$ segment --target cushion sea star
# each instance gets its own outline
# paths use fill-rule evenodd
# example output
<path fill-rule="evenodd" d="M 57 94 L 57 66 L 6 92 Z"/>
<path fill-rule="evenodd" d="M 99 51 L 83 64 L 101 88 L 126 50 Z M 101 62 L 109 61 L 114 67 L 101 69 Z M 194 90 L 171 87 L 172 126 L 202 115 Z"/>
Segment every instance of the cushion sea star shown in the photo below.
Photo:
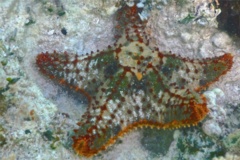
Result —
<path fill-rule="evenodd" d="M 77 154 L 90 157 L 104 150 L 111 145 L 120 137 L 134 128 L 143 127 L 148 127 L 161 129 L 168 128 L 175 128 L 195 125 L 205 117 L 208 112 L 206 99 L 202 93 L 209 85 L 216 81 L 230 69 L 233 63 L 231 54 L 225 54 L 219 57 L 210 58 L 199 60 L 193 60 L 170 54 L 160 52 L 157 48 L 152 48 L 148 46 L 148 40 L 144 30 L 146 22 L 141 20 L 138 14 L 142 11 L 135 5 L 131 6 L 125 5 L 117 12 L 117 18 L 118 23 L 116 32 L 118 39 L 114 46 L 110 46 L 105 50 L 83 56 L 65 53 L 61 54 L 54 51 L 54 53 L 42 53 L 37 56 L 36 62 L 41 72 L 60 84 L 63 84 L 85 95 L 88 100 L 88 108 L 78 124 L 79 128 L 75 130 L 75 135 L 73 138 L 73 147 Z"/>

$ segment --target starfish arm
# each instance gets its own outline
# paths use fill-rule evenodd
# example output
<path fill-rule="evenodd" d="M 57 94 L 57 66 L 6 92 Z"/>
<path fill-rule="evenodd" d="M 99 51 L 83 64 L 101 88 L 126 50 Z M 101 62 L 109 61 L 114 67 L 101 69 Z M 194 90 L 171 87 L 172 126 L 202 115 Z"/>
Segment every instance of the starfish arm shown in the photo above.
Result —
<path fill-rule="evenodd" d="M 64 54 L 58 53 L 55 50 L 54 53 L 42 53 L 37 56 L 36 62 L 38 66 L 40 71 L 45 75 L 57 82 L 61 85 L 67 85 L 70 89 L 74 89 L 82 93 L 87 96 L 88 100 L 96 93 L 96 89 L 103 84 L 102 80 L 107 79 L 112 76 L 112 74 L 118 70 L 117 65 L 118 67 L 118 62 L 114 56 L 114 50 L 110 45 L 107 50 L 95 53 L 91 53 L 91 55 L 84 56 L 80 56 L 76 54 L 69 54 L 65 52 Z"/>
<path fill-rule="evenodd" d="M 196 88 L 195 89 L 196 91 L 200 91 L 205 89 L 210 85 L 215 82 L 218 81 L 221 76 L 226 74 L 232 67 L 233 63 L 233 55 L 229 53 L 227 53 L 219 57 L 210 58 L 205 60 L 201 60 L 200 64 L 206 64 L 201 68 L 203 68 L 203 72 L 199 81 L 199 86 Z"/>
<path fill-rule="evenodd" d="M 131 7 L 125 4 L 122 8 L 117 11 L 116 16 L 117 23 L 115 32 L 115 36 L 117 40 L 118 44 L 120 44 L 124 45 L 129 42 L 136 41 L 147 44 L 149 43 L 147 33 L 146 35 L 145 29 L 147 22 L 147 20 L 142 20 L 140 16 L 143 9 L 144 8 L 138 8 L 136 5 L 136 4 Z"/>
<path fill-rule="evenodd" d="M 74 142 L 73 147 L 78 154 L 83 156 L 90 157 L 101 151 L 106 149 L 109 145 L 113 144 L 122 133 L 123 128 L 123 120 L 121 116 L 125 114 L 127 108 L 120 110 L 123 105 L 120 101 L 125 101 L 125 96 L 121 94 L 127 92 L 129 84 L 128 78 L 124 70 L 120 70 L 120 71 L 114 74 L 110 79 L 105 81 L 103 85 L 98 89 L 98 92 L 93 100 L 89 103 L 89 107 L 87 107 L 92 109 L 87 111 L 83 116 L 81 120 L 78 124 L 80 129 L 75 130 L 75 137 L 73 138 Z"/>
<path fill-rule="evenodd" d="M 223 75 L 227 73 L 231 69 L 233 62 L 233 56 L 228 53 L 218 57 L 202 59 L 200 60 L 193 60 L 185 58 L 170 54 L 165 54 L 158 52 L 159 60 L 156 65 L 153 64 L 154 68 L 158 71 L 164 84 L 170 88 L 180 89 L 189 88 L 190 90 L 194 90 L 198 92 L 204 90 L 210 85 L 215 82 Z"/>

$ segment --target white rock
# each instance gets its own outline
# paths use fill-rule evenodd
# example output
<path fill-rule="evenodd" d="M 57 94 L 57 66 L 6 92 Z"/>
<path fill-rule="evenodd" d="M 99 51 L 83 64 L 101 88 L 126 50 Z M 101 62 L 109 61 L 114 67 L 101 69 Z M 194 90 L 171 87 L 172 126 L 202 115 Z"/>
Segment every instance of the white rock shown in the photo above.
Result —
<path fill-rule="evenodd" d="M 141 3 L 137 3 L 137 7 L 139 8 L 143 8 L 144 6 L 144 4 L 140 2 Z"/>
<path fill-rule="evenodd" d="M 53 35 L 54 34 L 54 30 L 50 30 L 50 32 L 49 30 L 47 34 L 49 35 Z"/>
<path fill-rule="evenodd" d="M 224 96 L 224 92 L 220 89 L 218 88 L 217 88 L 213 89 L 214 90 L 204 92 L 204 94 L 209 101 L 211 105 L 216 105 L 216 99 L 217 97 L 221 97 Z"/>
<path fill-rule="evenodd" d="M 130 2 L 126 2 L 126 4 L 130 7 L 134 6 L 135 3 L 131 1 Z"/>
<path fill-rule="evenodd" d="M 118 9 L 116 6 L 110 6 L 112 7 L 108 7 L 106 10 L 106 13 L 109 15 L 111 15 L 115 13 Z"/>
<path fill-rule="evenodd" d="M 227 34 L 223 32 L 219 32 L 212 36 L 211 40 L 216 47 L 221 48 L 226 48 L 226 45 L 227 47 L 230 43 L 231 45 L 231 40 L 229 36 Z"/>
<path fill-rule="evenodd" d="M 174 140 L 177 140 L 179 138 L 180 134 L 181 134 L 179 130 L 175 130 L 173 136 Z"/>
<path fill-rule="evenodd" d="M 184 42 L 187 42 L 191 39 L 192 35 L 186 32 L 185 33 L 181 33 L 181 37 Z"/>
<path fill-rule="evenodd" d="M 205 93 L 204 91 L 204 94 L 209 101 L 210 104 L 212 105 L 216 105 L 216 94 L 214 92 L 210 91 L 206 91 Z"/>
<path fill-rule="evenodd" d="M 220 89 L 219 88 L 215 88 L 212 90 L 217 96 L 221 97 L 224 96 L 224 92 Z"/>
<path fill-rule="evenodd" d="M 220 136 L 222 132 L 222 130 L 219 125 L 218 123 L 213 120 L 209 120 L 205 122 L 204 123 L 202 127 L 202 128 L 204 132 L 205 133 L 210 136 Z"/>

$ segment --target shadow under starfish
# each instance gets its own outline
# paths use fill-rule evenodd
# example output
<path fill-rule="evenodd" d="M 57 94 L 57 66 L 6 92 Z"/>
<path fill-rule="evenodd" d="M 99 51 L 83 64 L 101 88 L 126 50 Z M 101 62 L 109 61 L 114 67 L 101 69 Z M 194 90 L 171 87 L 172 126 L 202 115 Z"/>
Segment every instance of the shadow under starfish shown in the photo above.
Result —
<path fill-rule="evenodd" d="M 90 157 L 104 150 L 111 145 L 120 137 L 135 128 L 142 127 L 153 127 L 161 129 L 170 128 L 176 128 L 195 125 L 205 117 L 208 112 L 206 99 L 202 93 L 208 86 L 216 81 L 232 68 L 233 58 L 231 54 L 225 54 L 219 57 L 210 58 L 199 60 L 193 60 L 181 57 L 171 54 L 162 53 L 156 48 L 152 48 L 148 46 L 148 39 L 144 30 L 146 21 L 142 21 L 138 14 L 142 11 L 135 5 L 132 6 L 124 5 L 117 13 L 116 19 L 118 23 L 116 32 L 118 38 L 115 44 L 102 51 L 83 56 L 65 53 L 61 54 L 54 51 L 53 53 L 42 53 L 37 56 L 36 61 L 40 71 L 55 81 L 85 95 L 88 100 L 88 106 L 87 110 L 78 123 L 79 127 L 75 132 L 73 147 L 77 154 L 88 157 Z"/>

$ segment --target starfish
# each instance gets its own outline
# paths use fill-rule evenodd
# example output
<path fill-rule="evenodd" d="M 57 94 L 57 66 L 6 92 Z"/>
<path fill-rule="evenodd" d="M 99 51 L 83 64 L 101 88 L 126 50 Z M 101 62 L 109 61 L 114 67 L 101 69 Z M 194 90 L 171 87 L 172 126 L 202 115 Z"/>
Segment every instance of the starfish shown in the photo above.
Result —
<path fill-rule="evenodd" d="M 118 23 L 116 27 L 116 33 L 117 40 L 114 46 L 108 46 L 105 50 L 80 56 L 76 54 L 62 53 L 52 52 L 54 53 L 41 53 L 36 57 L 36 62 L 41 72 L 61 85 L 64 85 L 86 96 L 88 103 L 87 109 L 78 123 L 79 128 L 75 130 L 75 134 L 73 138 L 73 148 L 77 154 L 88 157 L 94 156 L 100 152 L 105 150 L 110 146 L 115 143 L 117 139 L 132 130 L 138 128 L 147 127 L 161 129 L 176 128 L 196 125 L 206 116 L 209 111 L 207 107 L 207 100 L 203 93 L 211 84 L 219 80 L 219 77 L 225 74 L 231 69 L 233 62 L 233 57 L 230 52 L 218 57 L 196 60 L 185 58 L 169 53 L 160 52 L 158 48 L 153 48 L 149 46 L 148 38 L 144 30 L 147 20 L 143 22 L 139 16 L 141 9 L 135 4 L 132 6 L 124 5 L 117 12 L 116 19 Z"/>

